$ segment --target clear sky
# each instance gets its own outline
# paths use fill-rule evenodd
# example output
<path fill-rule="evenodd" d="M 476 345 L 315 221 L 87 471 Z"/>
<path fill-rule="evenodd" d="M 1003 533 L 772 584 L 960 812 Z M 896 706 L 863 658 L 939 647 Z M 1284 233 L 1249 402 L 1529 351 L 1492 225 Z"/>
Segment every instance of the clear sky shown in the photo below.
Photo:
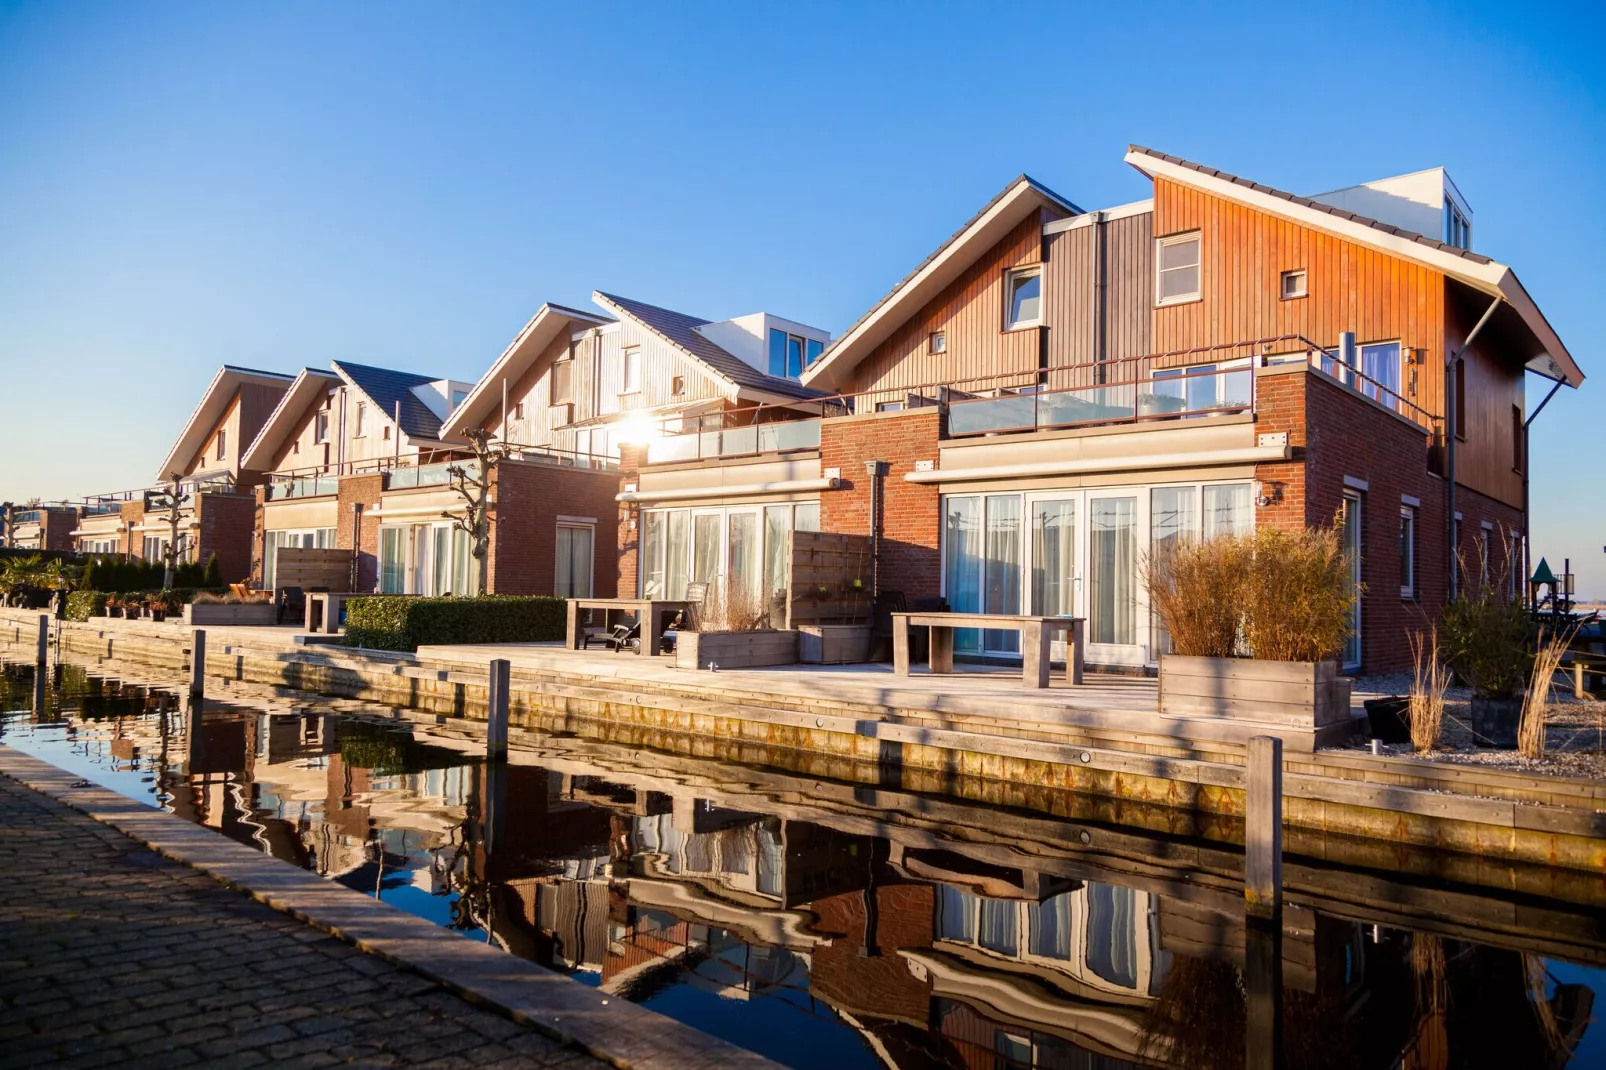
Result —
<path fill-rule="evenodd" d="M 1228 8 L 1222 5 L 730 5 L 0 3 L 0 500 L 72 496 L 148 484 L 207 381 L 222 362 L 289 371 L 341 358 L 474 381 L 544 299 L 583 306 L 596 287 L 716 319 L 764 309 L 840 332 L 1005 183 L 1023 170 L 1089 209 L 1145 197 L 1147 183 L 1120 158 L 1133 141 L 1301 193 L 1445 165 L 1475 209 L 1474 247 L 1514 266 L 1592 381 L 1557 397 L 1534 427 L 1535 554 L 1572 558 L 1584 592 L 1606 595 L 1606 361 L 1601 360 L 1606 269 L 1606 5 L 1375 4 Z M 1530 405 L 1548 384 L 1530 379 Z"/>

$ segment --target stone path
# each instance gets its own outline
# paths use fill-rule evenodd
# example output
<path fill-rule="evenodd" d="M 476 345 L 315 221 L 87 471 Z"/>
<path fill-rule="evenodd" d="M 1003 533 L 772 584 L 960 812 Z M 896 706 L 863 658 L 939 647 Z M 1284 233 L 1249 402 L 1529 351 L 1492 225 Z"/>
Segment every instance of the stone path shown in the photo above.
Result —
<path fill-rule="evenodd" d="M 94 1067 L 249 1066 L 268 1062 L 292 1066 L 556 1067 L 583 1070 L 607 1065 L 463 999 L 408 969 L 380 960 L 172 861 L 84 815 L 0 774 L 0 1065 Z"/>

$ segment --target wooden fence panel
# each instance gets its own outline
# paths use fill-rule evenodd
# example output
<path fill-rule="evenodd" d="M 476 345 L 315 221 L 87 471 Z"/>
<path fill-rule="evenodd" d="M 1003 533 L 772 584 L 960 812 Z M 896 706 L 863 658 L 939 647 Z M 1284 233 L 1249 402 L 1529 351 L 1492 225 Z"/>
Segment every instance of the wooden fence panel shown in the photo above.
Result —
<path fill-rule="evenodd" d="M 347 592 L 351 591 L 352 551 L 347 549 L 282 547 L 276 551 L 275 588 L 298 587 L 303 589 L 322 588 L 332 592 Z"/>
<path fill-rule="evenodd" d="M 788 583 L 787 629 L 806 624 L 839 623 L 871 623 L 870 583 L 871 549 L 869 536 L 832 533 L 796 531 L 792 535 Z"/>

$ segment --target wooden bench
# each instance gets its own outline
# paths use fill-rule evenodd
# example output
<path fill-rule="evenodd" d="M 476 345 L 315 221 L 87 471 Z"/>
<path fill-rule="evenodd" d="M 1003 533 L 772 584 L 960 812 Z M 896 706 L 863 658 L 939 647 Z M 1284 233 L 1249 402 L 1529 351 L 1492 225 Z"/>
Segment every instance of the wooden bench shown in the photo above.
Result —
<path fill-rule="evenodd" d="M 689 603 L 683 600 L 612 598 L 572 598 L 567 600 L 566 615 L 566 649 L 581 649 L 585 638 L 584 630 L 580 625 L 580 611 L 587 609 L 602 609 L 606 612 L 617 611 L 633 613 L 641 623 L 637 653 L 649 656 L 659 656 L 660 641 L 664 631 L 664 614 L 686 612 Z"/>
<path fill-rule="evenodd" d="M 942 612 L 892 613 L 894 665 L 895 676 L 910 676 L 909 627 L 926 627 L 930 629 L 929 670 L 933 673 L 953 673 L 953 634 L 956 629 L 1012 630 L 1020 633 L 1023 662 L 1023 683 L 1027 689 L 1046 689 L 1050 682 L 1050 658 L 1051 644 L 1056 634 L 1065 633 L 1067 637 L 1067 680 L 1074 685 L 1082 684 L 1085 652 L 1085 619 L 1076 617 L 977 614 Z"/>
<path fill-rule="evenodd" d="M 360 595 L 348 592 L 307 592 L 304 596 L 304 631 L 320 634 L 338 634 L 341 626 L 341 618 L 346 600 Z"/>

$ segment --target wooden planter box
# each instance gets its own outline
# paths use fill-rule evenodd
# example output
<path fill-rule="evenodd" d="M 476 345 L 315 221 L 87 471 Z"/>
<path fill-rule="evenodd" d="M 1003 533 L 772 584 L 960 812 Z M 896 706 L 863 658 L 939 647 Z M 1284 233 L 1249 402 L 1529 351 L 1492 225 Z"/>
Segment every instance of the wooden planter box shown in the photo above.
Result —
<path fill-rule="evenodd" d="M 1159 713 L 1165 716 L 1224 719 L 1305 728 L 1317 728 L 1350 720 L 1350 681 L 1340 675 L 1335 661 L 1316 663 L 1162 655 L 1159 670 Z"/>
<path fill-rule="evenodd" d="M 205 603 L 201 604 L 189 604 L 184 607 L 184 620 L 186 624 L 200 626 L 271 626 L 277 623 L 277 606 L 266 603 L 229 604 L 225 603 Z"/>
<path fill-rule="evenodd" d="M 733 669 L 792 664 L 797 662 L 798 633 L 794 630 L 767 630 L 747 632 L 683 632 L 676 634 L 676 667 L 706 669 L 711 662 L 720 669 Z"/>
<path fill-rule="evenodd" d="M 798 661 L 807 664 L 839 664 L 864 662 L 868 660 L 871 646 L 872 630 L 870 625 L 816 625 L 800 625 L 797 630 Z"/>

